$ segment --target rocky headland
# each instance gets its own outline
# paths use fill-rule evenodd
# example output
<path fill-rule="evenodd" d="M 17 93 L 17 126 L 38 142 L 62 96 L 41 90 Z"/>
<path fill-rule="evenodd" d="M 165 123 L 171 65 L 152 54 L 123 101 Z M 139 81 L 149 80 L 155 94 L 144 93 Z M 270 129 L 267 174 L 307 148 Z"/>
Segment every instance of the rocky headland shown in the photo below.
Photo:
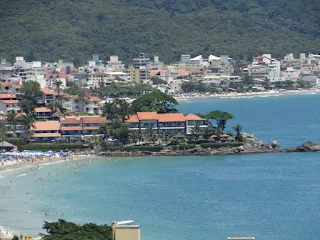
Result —
<path fill-rule="evenodd" d="M 103 151 L 98 154 L 101 156 L 117 157 L 152 156 L 184 156 L 201 155 L 205 156 L 214 155 L 233 155 L 237 154 L 278 153 L 285 152 L 283 153 L 298 152 L 320 152 L 320 145 L 312 142 L 305 142 L 300 146 L 293 148 L 281 149 L 280 144 L 275 140 L 271 142 L 271 144 L 258 140 L 254 135 L 246 133 L 242 133 L 243 139 L 243 144 L 238 146 L 225 146 L 210 148 L 202 148 L 199 144 L 194 148 L 190 149 L 186 149 L 172 150 L 169 146 L 160 151 L 155 152 L 149 151 Z"/>

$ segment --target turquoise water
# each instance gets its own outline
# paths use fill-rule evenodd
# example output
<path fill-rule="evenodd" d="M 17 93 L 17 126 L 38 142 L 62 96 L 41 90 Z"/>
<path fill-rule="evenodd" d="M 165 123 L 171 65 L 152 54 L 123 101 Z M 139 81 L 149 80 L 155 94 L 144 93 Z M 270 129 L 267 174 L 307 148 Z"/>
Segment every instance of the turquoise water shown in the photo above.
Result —
<path fill-rule="evenodd" d="M 273 97 L 236 98 L 230 99 L 196 99 L 180 102 L 179 110 L 186 113 L 191 112 L 207 113 L 216 109 L 232 113 L 236 118 L 228 122 L 227 131 L 232 131 L 232 126 L 239 124 L 243 125 L 243 131 L 252 133 L 263 141 L 270 142 L 277 139 L 282 147 L 294 147 L 306 141 L 320 141 L 320 94 L 311 94 L 309 95 L 285 95 Z"/>
<path fill-rule="evenodd" d="M 82 223 L 86 222 L 109 223 L 114 220 L 135 220 L 137 224 L 141 224 L 141 240 L 176 239 L 211 239 L 216 240 L 225 239 L 229 236 L 255 236 L 257 240 L 299 239 L 320 239 L 320 158 L 318 153 L 293 153 L 291 154 L 274 154 L 227 156 L 189 157 L 162 157 L 136 158 L 121 160 L 94 159 L 90 162 L 86 160 L 77 163 L 65 162 L 45 166 L 1 172 L 0 187 L 0 225 L 32 234 L 40 232 L 43 220 L 51 221 L 61 218 Z M 238 117 L 230 125 L 237 123 L 243 124 L 246 131 L 255 133 L 261 140 L 268 141 L 276 139 L 285 147 L 293 147 L 307 140 L 319 141 L 320 127 L 319 95 L 304 95 L 246 99 L 196 99 L 189 102 L 182 102 L 180 108 L 183 112 L 205 112 L 215 108 L 231 112 Z"/>

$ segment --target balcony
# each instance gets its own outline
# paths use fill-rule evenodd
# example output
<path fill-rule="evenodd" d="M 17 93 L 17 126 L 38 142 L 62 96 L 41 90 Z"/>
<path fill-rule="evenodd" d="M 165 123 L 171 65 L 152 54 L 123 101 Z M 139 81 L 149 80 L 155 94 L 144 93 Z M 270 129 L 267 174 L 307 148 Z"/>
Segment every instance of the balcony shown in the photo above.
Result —
<path fill-rule="evenodd" d="M 41 113 L 36 113 L 35 116 L 36 119 L 46 119 L 51 118 L 51 112 L 47 112 L 43 113 L 39 112 Z"/>

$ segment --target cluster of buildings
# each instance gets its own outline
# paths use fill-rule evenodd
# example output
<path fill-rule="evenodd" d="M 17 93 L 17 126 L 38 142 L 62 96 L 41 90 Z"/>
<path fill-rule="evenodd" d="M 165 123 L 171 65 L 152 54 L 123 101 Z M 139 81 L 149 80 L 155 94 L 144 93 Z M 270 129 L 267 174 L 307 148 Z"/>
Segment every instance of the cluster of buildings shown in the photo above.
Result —
<path fill-rule="evenodd" d="M 47 109 L 43 108 L 44 109 L 37 108 L 35 111 L 35 115 L 37 115 L 36 121 L 32 124 L 31 129 L 32 133 L 31 137 L 34 141 L 39 142 L 45 142 L 60 141 L 69 142 L 80 141 L 88 139 L 95 135 L 103 136 L 100 130 L 102 124 L 106 123 L 107 119 L 98 115 L 88 116 L 62 116 L 58 117 L 49 115 Z M 18 121 L 14 127 L 8 122 L 4 121 L 10 133 L 16 132 L 15 133 L 18 138 L 25 132 L 24 126 L 20 123 Z M 41 111 L 44 115 L 39 116 L 39 111 Z M 12 128 L 16 128 L 13 130 Z"/>
<path fill-rule="evenodd" d="M 282 60 L 278 60 L 274 58 L 272 58 L 271 54 L 264 54 L 260 56 L 255 57 L 252 63 L 247 66 L 249 67 L 242 70 L 252 76 L 254 81 L 262 83 L 262 84 L 267 82 L 271 83 L 287 81 L 295 81 L 300 80 L 309 81 L 313 83 L 310 85 L 315 85 L 317 80 L 318 76 L 320 76 L 320 55 L 309 54 L 301 53 L 299 58 L 295 58 L 293 54 L 291 53 L 285 56 Z"/>
<path fill-rule="evenodd" d="M 252 62 L 235 73 L 235 63 L 232 58 L 225 55 L 218 56 L 210 55 L 206 58 L 201 55 L 193 57 L 187 54 L 181 55 L 180 61 L 166 65 L 160 61 L 158 56 L 154 56 L 151 60 L 144 52 L 131 60 L 132 64 L 126 66 L 119 60 L 118 56 L 110 56 L 109 60 L 105 62 L 99 59 L 99 55 L 94 54 L 91 60 L 87 61 L 87 64 L 76 68 L 72 62 L 65 62 L 60 59 L 57 63 L 36 61 L 28 62 L 22 57 L 16 57 L 14 64 L 8 63 L 5 59 L 1 59 L 0 66 L 1 93 L 10 93 L 17 94 L 23 82 L 32 80 L 38 82 L 42 88 L 54 89 L 58 81 L 62 82 L 61 87 L 65 88 L 68 81 L 74 82 L 77 85 L 89 88 L 95 88 L 104 87 L 117 82 L 153 84 L 153 79 L 158 78 L 164 80 L 165 84 L 154 86 L 160 90 L 172 93 L 179 93 L 181 84 L 186 81 L 194 80 L 207 84 L 219 86 L 222 82 L 227 83 L 237 82 L 241 81 L 244 74 L 249 74 L 258 85 L 265 82 L 271 83 L 290 80 L 291 81 L 315 79 L 320 73 L 320 55 L 300 53 L 299 58 L 295 58 L 293 54 L 288 54 L 281 60 L 275 59 L 269 54 L 265 54 L 255 57 Z"/>
<path fill-rule="evenodd" d="M 88 139 L 95 135 L 98 136 L 104 136 L 100 130 L 102 125 L 108 122 L 106 118 L 98 115 L 86 116 L 57 116 L 51 112 L 51 110 L 45 107 L 39 107 L 34 110 L 36 120 L 32 127 L 32 139 L 37 142 L 65 141 L 67 142 L 80 141 Z M 129 116 L 126 121 L 129 125 L 129 130 L 141 133 L 148 129 L 153 129 L 156 134 L 163 135 L 181 135 L 186 136 L 193 133 L 192 129 L 197 126 L 203 129 L 210 127 L 207 120 L 200 117 L 194 114 L 185 115 L 181 113 L 175 113 L 159 114 L 155 112 L 137 112 L 136 114 Z M 20 136 L 24 133 L 24 129 L 23 125 L 15 125 L 15 135 Z M 13 133 L 12 126 L 8 123 L 6 123 L 11 133 Z"/>
<path fill-rule="evenodd" d="M 311 82 L 313 86 L 320 87 L 320 55 L 301 53 L 298 59 L 292 54 L 286 55 L 282 60 L 278 60 L 267 54 L 255 57 L 249 65 L 237 70 L 235 75 L 235 61 L 226 55 L 217 56 L 209 55 L 206 59 L 201 55 L 194 57 L 184 54 L 177 63 L 166 65 L 156 56 L 151 59 L 141 52 L 140 55 L 132 59 L 132 64 L 126 67 L 117 56 L 110 56 L 109 60 L 105 62 L 99 59 L 99 55 L 95 54 L 86 66 L 75 67 L 73 63 L 60 60 L 56 62 L 46 62 L 36 61 L 28 62 L 22 57 L 17 57 L 13 64 L 9 63 L 3 58 L 0 63 L 0 115 L 6 115 L 9 111 L 21 112 L 20 104 L 21 96 L 20 90 L 24 82 L 33 81 L 38 82 L 41 88 L 42 95 L 38 97 L 37 102 L 40 107 L 34 109 L 34 117 L 40 122 L 36 124 L 34 139 L 38 141 L 50 141 L 59 138 L 70 140 L 74 136 L 83 136 L 92 135 L 106 119 L 100 118 L 101 108 L 108 99 L 101 99 L 97 96 L 91 96 L 89 89 L 107 87 L 112 83 L 126 83 L 130 84 L 141 83 L 149 84 L 161 91 L 171 94 L 181 93 L 181 84 L 190 81 L 198 81 L 204 84 L 218 86 L 241 82 L 245 75 L 252 76 L 255 86 L 263 88 L 265 85 L 285 81 L 292 81 L 303 80 Z M 207 127 L 206 121 L 195 115 L 185 116 L 181 114 L 164 115 L 153 113 L 138 113 L 127 120 L 130 124 L 130 130 L 136 130 L 140 131 L 151 126 L 160 134 L 174 134 L 178 133 L 190 134 L 193 125 L 197 124 L 203 127 Z M 94 117 L 76 117 L 64 118 L 58 110 L 54 112 L 50 106 L 57 101 L 70 113 L 83 112 Z M 64 90 L 69 82 L 87 90 L 83 96 L 66 94 Z M 91 126 L 86 124 L 87 119 L 94 119 Z M 153 84 L 155 79 L 161 79 L 163 83 Z"/>

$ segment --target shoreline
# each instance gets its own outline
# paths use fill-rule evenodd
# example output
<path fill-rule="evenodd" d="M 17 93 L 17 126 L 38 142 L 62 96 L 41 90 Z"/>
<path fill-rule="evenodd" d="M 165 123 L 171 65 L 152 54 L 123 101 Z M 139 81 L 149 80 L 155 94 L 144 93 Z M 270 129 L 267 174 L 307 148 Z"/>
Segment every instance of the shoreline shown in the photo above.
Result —
<path fill-rule="evenodd" d="M 62 163 L 66 161 L 80 161 L 86 159 L 90 157 L 96 157 L 96 155 L 83 154 L 76 154 L 74 153 L 67 156 L 50 156 L 44 157 L 46 156 L 38 157 L 34 157 L 20 162 L 17 160 L 12 161 L 8 165 L 4 165 L 0 166 L 0 178 L 2 177 L 1 173 L 8 171 L 20 170 L 26 168 L 33 167 L 37 167 L 41 168 L 41 166 L 47 166 L 53 164 L 57 164 Z M 11 240 L 15 234 L 19 233 L 18 229 L 10 229 L 3 226 L 5 226 L 4 222 L 0 222 L 0 239 L 7 240 Z M 33 239 L 41 239 L 41 237 L 35 236 L 37 237 L 33 237 Z"/>
<path fill-rule="evenodd" d="M 276 90 L 257 92 L 236 93 L 235 92 L 229 93 L 225 93 L 205 94 L 196 93 L 173 95 L 173 96 L 176 100 L 180 101 L 192 99 L 215 98 L 240 98 L 261 97 L 266 97 L 279 96 L 290 95 L 311 94 L 320 94 L 320 89 L 314 89 L 312 90 L 286 90 L 284 91 Z"/>
<path fill-rule="evenodd" d="M 21 161 L 23 162 L 15 161 L 8 163 L 10 164 L 0 166 L 0 172 L 11 171 L 17 169 L 21 169 L 30 166 L 37 166 L 41 167 L 41 165 L 46 165 L 67 161 L 75 161 L 85 159 L 89 157 L 95 157 L 96 155 L 76 154 L 72 154 L 65 157 L 66 156 L 61 156 L 43 157 L 43 159 L 39 158 L 41 157 L 34 158 L 31 160 Z"/>
<path fill-rule="evenodd" d="M 190 156 L 218 156 L 233 155 L 256 154 L 281 153 L 316 152 L 306 147 L 304 142 L 304 144 L 295 148 L 289 148 L 285 149 L 244 145 L 236 147 L 212 148 L 196 148 L 185 150 L 174 150 L 170 151 L 150 152 L 146 151 L 134 152 L 127 152 L 123 151 L 119 152 L 99 152 L 101 153 L 96 155 L 76 154 L 71 154 L 67 157 L 63 156 L 55 156 L 45 157 L 42 159 L 31 159 L 35 161 L 26 161 L 17 163 L 13 163 L 9 165 L 0 167 L 0 175 L 1 177 L 1 172 L 21 169 L 25 167 L 31 166 L 35 166 L 40 167 L 46 165 L 68 161 L 74 161 L 83 160 L 87 158 L 104 157 L 108 160 L 115 158 L 119 158 L 122 160 L 133 159 L 136 157 L 158 157 L 169 156 L 173 157 Z M 12 235 L 16 233 L 15 229 L 8 229 L 4 227 L 4 223 L 1 223 L 0 230 L 1 228 L 0 239 L 12 239 Z M 317 145 L 317 151 L 320 152 L 320 145 Z M 7 236 L 6 234 L 6 230 L 9 230 Z M 301 149 L 302 146 L 305 149 Z"/>

